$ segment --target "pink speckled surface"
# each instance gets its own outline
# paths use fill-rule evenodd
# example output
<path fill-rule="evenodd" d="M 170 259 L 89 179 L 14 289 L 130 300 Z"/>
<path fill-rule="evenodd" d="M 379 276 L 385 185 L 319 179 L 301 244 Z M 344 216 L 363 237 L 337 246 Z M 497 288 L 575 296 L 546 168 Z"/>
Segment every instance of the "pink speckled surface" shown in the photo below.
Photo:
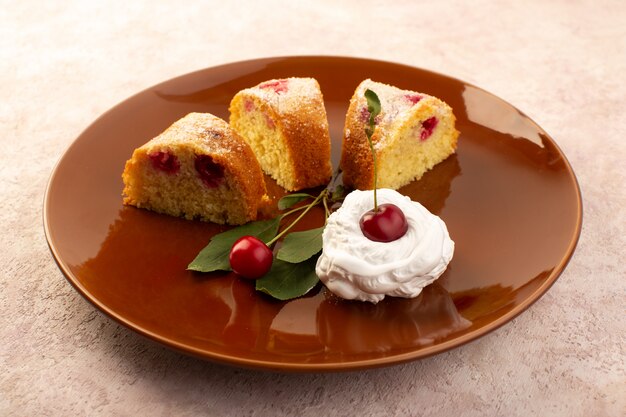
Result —
<path fill-rule="evenodd" d="M 58 4 L 0 1 L 0 212 L 0 415 L 88 415 L 383 416 L 528 416 L 622 416 L 626 414 L 625 333 L 626 165 L 626 95 L 626 4 L 622 1 L 442 1 L 436 2 L 398 1 L 392 6 L 367 1 L 269 2 L 140 2 L 65 2 Z M 244 59 L 295 54 L 323 54 L 367 57 L 399 62 L 441 72 L 478 85 L 519 107 L 553 136 L 572 164 L 581 185 L 585 213 L 580 243 L 566 271 L 545 296 L 511 323 L 472 343 L 438 356 L 394 367 L 342 374 L 275 374 L 231 368 L 184 356 L 149 342 L 98 313 L 67 282 L 50 256 L 42 226 L 42 198 L 52 168 L 76 136 L 94 119 L 121 100 L 153 84 L 198 69 Z"/>

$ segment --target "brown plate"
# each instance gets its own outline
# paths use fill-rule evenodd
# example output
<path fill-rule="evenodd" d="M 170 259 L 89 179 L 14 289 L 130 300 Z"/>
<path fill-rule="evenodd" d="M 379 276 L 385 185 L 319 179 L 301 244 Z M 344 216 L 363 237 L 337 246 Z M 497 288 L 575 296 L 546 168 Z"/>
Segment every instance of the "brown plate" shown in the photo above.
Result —
<path fill-rule="evenodd" d="M 64 154 L 51 176 L 45 199 L 44 226 L 52 254 L 68 280 L 87 300 L 114 319 L 145 336 L 186 353 L 234 365 L 277 370 L 316 371 L 357 369 L 393 364 L 435 354 L 471 341 L 511 320 L 544 294 L 564 269 L 575 248 L 581 228 L 582 208 L 579 188 L 571 167 L 551 137 L 515 107 L 476 87 L 442 75 L 407 66 L 380 61 L 337 57 L 291 57 L 253 60 L 206 69 L 167 81 L 137 94 L 105 113 L 82 133 Z M 329 117 L 335 167 L 339 158 L 344 117 L 349 98 L 360 81 L 367 78 L 438 96 L 453 106 L 461 133 L 458 152 L 417 181 L 400 190 L 443 218 L 457 247 L 447 273 L 415 299 L 386 299 L 377 305 L 339 300 L 320 285 L 307 297 L 281 303 L 254 291 L 251 283 L 229 274 L 200 274 L 186 271 L 186 266 L 215 233 L 225 229 L 216 225 L 173 218 L 121 205 L 122 169 L 131 152 L 190 111 L 209 112 L 227 119 L 229 101 L 237 91 L 268 79 L 292 76 L 314 76 L 321 84 Z M 319 213 L 312 213 L 307 224 L 320 223 Z"/>

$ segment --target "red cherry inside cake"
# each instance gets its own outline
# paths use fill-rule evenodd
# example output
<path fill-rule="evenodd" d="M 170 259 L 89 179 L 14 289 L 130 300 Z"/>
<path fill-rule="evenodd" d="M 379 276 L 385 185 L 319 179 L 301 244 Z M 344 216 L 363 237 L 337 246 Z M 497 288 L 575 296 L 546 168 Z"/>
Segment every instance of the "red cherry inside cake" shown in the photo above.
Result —
<path fill-rule="evenodd" d="M 438 124 L 438 119 L 435 117 L 430 117 L 422 122 L 421 124 L 422 126 L 422 130 L 420 134 L 420 139 L 423 141 L 429 138 Z"/>
<path fill-rule="evenodd" d="M 208 155 L 197 155 L 194 162 L 195 168 L 203 182 L 207 187 L 212 188 L 218 187 L 224 179 L 224 171 L 223 167 L 213 161 L 212 157 Z"/>
<path fill-rule="evenodd" d="M 259 84 L 259 88 L 264 89 L 271 89 L 275 91 L 277 93 L 283 93 L 288 91 L 288 80 L 286 79 L 281 79 L 277 80 L 273 80 Z"/>
<path fill-rule="evenodd" d="M 180 164 L 177 157 L 168 152 L 158 151 L 148 154 L 148 156 L 152 162 L 152 163 L 155 168 L 170 174 L 176 174 L 180 168 Z"/>

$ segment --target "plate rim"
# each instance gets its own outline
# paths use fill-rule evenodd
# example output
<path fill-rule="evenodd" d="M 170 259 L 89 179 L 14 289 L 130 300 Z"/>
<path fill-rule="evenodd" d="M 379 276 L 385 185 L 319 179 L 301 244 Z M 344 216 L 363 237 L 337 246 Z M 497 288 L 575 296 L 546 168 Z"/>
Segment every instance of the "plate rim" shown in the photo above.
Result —
<path fill-rule="evenodd" d="M 150 340 L 179 352 L 203 359 L 227 365 L 267 371 L 290 372 L 336 372 L 351 371 L 395 365 L 425 358 L 462 346 L 498 329 L 528 309 L 546 293 L 561 275 L 571 260 L 579 241 L 582 229 L 583 209 L 582 195 L 580 185 L 570 162 L 555 140 L 531 118 L 517 107 L 496 95 L 480 87 L 446 74 L 402 63 L 376 59 L 336 55 L 287 55 L 281 56 L 254 58 L 229 62 L 199 69 L 159 82 L 129 96 L 108 109 L 85 127 L 63 151 L 54 166 L 48 179 L 44 193 L 42 217 L 46 242 L 54 260 L 66 279 L 79 294 L 94 307 L 116 322 Z M 576 196 L 576 215 L 575 226 L 568 245 L 559 262 L 541 284 L 520 303 L 498 318 L 472 331 L 441 343 L 402 353 L 381 358 L 356 360 L 348 362 L 337 361 L 320 363 L 290 362 L 280 362 L 247 358 L 209 351 L 197 348 L 160 335 L 128 320 L 102 303 L 83 286 L 60 255 L 56 246 L 54 237 L 51 233 L 49 213 L 51 188 L 65 159 L 79 140 L 87 131 L 120 106 L 138 96 L 161 85 L 205 71 L 230 66 L 237 66 L 250 63 L 286 61 L 289 60 L 334 60 L 362 62 L 404 67 L 408 69 L 428 73 L 475 88 L 515 109 L 538 130 L 542 132 L 558 152 L 564 163 L 568 177 L 572 182 Z"/>

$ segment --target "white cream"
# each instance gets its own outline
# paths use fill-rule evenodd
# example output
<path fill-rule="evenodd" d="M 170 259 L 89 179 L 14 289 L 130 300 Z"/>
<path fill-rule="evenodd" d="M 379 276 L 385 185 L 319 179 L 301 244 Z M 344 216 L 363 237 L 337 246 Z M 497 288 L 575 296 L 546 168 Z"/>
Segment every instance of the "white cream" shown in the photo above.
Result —
<path fill-rule="evenodd" d="M 317 263 L 316 273 L 329 290 L 345 299 L 354 299 L 376 303 L 383 299 L 386 295 L 399 297 L 412 298 L 420 294 L 423 288 L 436 280 L 445 270 L 453 255 L 454 243 L 450 238 L 445 223 L 437 216 L 432 214 L 422 205 L 391 189 L 377 189 L 378 204 L 393 203 L 403 211 L 408 223 L 408 232 L 397 240 L 385 243 L 372 241 L 363 235 L 359 222 L 364 213 L 373 209 L 373 191 L 353 191 L 345 199 L 340 209 L 330 215 L 323 233 L 323 251 Z"/>

